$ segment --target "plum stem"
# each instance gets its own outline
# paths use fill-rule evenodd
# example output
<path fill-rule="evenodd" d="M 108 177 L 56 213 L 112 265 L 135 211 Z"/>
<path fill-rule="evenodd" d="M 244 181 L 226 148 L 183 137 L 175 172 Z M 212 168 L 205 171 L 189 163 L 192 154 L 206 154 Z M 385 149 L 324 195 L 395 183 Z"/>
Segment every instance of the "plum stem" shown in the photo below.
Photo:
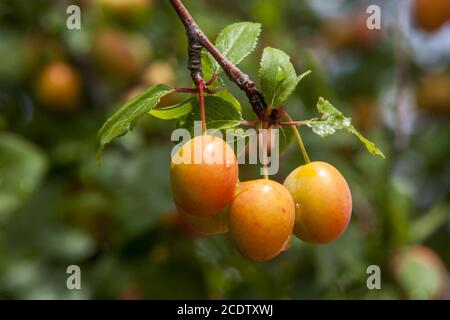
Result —
<path fill-rule="evenodd" d="M 203 80 L 201 79 L 197 79 L 196 81 L 196 85 L 198 90 L 198 94 L 200 111 L 201 121 L 202 130 L 202 134 L 205 134 L 207 130 L 206 121 L 205 103 L 204 94 L 204 87 L 205 85 Z"/>
<path fill-rule="evenodd" d="M 295 136 L 301 152 L 305 161 L 307 164 L 311 162 L 306 150 L 305 146 L 302 139 L 298 127 L 297 129 L 297 124 L 295 124 L 296 121 L 293 121 L 292 119 L 285 110 L 282 110 L 282 116 L 286 119 L 291 123 L 294 123 L 292 124 L 290 125 L 291 127 L 294 131 Z"/>
<path fill-rule="evenodd" d="M 260 121 L 257 125 L 258 135 L 258 139 L 260 143 L 262 139 L 262 146 L 258 142 L 259 148 L 263 149 L 262 155 L 263 159 L 262 158 L 263 175 L 264 179 L 268 180 L 269 178 L 268 170 L 267 155 L 268 150 L 267 137 L 267 131 L 270 130 L 270 126 L 267 125 L 267 122 L 263 121 Z"/>
<path fill-rule="evenodd" d="M 214 83 L 217 78 L 218 75 L 217 72 L 214 72 L 213 75 L 212 75 L 210 80 L 209 80 L 205 83 L 205 87 L 209 87 L 210 86 Z"/>

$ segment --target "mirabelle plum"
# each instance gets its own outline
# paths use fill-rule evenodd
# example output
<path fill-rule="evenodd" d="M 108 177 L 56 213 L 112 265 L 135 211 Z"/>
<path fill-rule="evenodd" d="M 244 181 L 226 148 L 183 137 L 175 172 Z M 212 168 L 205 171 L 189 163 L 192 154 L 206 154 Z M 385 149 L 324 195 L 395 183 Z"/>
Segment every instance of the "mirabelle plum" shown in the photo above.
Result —
<path fill-rule="evenodd" d="M 152 62 L 144 71 L 142 78 L 144 84 L 148 86 L 152 86 L 159 83 L 163 83 L 171 85 L 174 85 L 175 80 L 176 76 L 172 66 L 169 62 L 162 60 Z"/>
<path fill-rule="evenodd" d="M 423 29 L 429 32 L 433 32 L 439 29 L 445 22 L 450 20 L 450 1 L 446 0 L 416 0 L 414 6 L 415 20 L 418 26 Z"/>
<path fill-rule="evenodd" d="M 154 4 L 154 0 L 95 0 L 105 12 L 107 17 L 116 20 L 133 23 L 137 22 L 141 23 L 144 18 L 148 16 L 151 12 Z"/>
<path fill-rule="evenodd" d="M 291 235 L 293 228 L 295 216 L 295 207 L 294 202 L 288 190 L 282 185 L 274 181 L 263 179 L 240 183 L 235 192 L 235 196 L 230 206 L 228 220 L 231 237 L 237 248 L 242 255 L 247 258 L 254 261 L 266 261 L 273 258 L 289 247 Z"/>
<path fill-rule="evenodd" d="M 414 299 L 444 299 L 449 288 L 448 281 L 448 274 L 445 265 L 441 259 L 434 251 L 427 247 L 416 245 L 403 247 L 394 254 L 390 261 L 390 268 L 395 279 L 405 293 L 407 298 Z"/>
<path fill-rule="evenodd" d="M 353 49 L 368 50 L 372 48 L 380 39 L 380 32 L 377 30 L 370 30 L 367 26 L 367 13 L 365 11 L 356 11 L 345 17 L 334 19 L 328 19 L 324 21 L 322 25 L 323 33 L 328 43 L 335 49 L 339 50 L 353 48 Z"/>
<path fill-rule="evenodd" d="M 125 11 L 144 10 L 152 5 L 153 0 L 97 0 L 100 4 L 108 9 L 117 11 L 118 12 Z"/>
<path fill-rule="evenodd" d="M 290 192 L 295 202 L 296 208 L 296 214 L 294 230 L 294 234 L 303 241 L 315 243 L 329 243 L 335 240 L 344 232 L 347 227 L 351 217 L 352 203 L 351 193 L 347 182 L 337 169 L 325 162 L 311 162 L 296 169 L 286 178 L 284 185 Z"/>
<path fill-rule="evenodd" d="M 78 73 L 71 66 L 64 62 L 54 62 L 44 68 L 37 80 L 36 91 L 37 98 L 40 103 L 45 106 L 57 110 L 74 110 L 78 105 L 81 94 L 81 82 Z"/>
<path fill-rule="evenodd" d="M 91 51 L 94 61 L 103 72 L 115 80 L 119 79 L 124 81 L 132 79 L 141 73 L 148 61 L 151 55 L 151 47 L 147 39 L 141 35 L 136 33 L 127 33 L 115 28 L 108 27 L 99 30 L 95 35 L 92 45 Z"/>
<path fill-rule="evenodd" d="M 450 115 L 450 90 L 447 89 L 450 88 L 450 72 L 445 72 L 443 73 L 431 73 L 426 75 L 422 78 L 419 81 L 416 88 L 416 99 L 418 107 L 437 115 Z"/>
<path fill-rule="evenodd" d="M 185 222 L 194 230 L 202 235 L 217 235 L 227 233 L 228 229 L 227 211 L 226 209 L 213 216 L 196 216 L 182 210 L 179 210 L 179 213 L 184 222 Z"/>
<path fill-rule="evenodd" d="M 233 198 L 234 189 L 238 180 L 238 166 L 236 157 L 232 149 L 225 141 L 218 137 L 210 135 L 202 135 L 194 138 L 185 143 L 172 158 L 170 174 L 173 198 L 178 210 L 187 212 L 192 215 L 199 216 L 212 216 L 218 214 L 230 204 Z"/>

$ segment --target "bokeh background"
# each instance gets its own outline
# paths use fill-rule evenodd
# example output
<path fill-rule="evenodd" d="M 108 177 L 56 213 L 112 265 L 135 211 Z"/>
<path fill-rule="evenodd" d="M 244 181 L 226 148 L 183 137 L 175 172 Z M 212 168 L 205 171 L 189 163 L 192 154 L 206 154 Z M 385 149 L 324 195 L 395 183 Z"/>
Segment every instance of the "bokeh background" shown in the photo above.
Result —
<path fill-rule="evenodd" d="M 120 139 L 107 149 L 100 167 L 95 163 L 96 133 L 104 121 L 125 101 L 144 88 L 157 83 L 191 86 L 186 66 L 187 43 L 182 25 L 167 0 L 94 0 L 88 1 L 0 0 L 0 299 L 139 299 L 210 298 L 334 299 L 448 299 L 448 272 L 450 264 L 450 125 L 450 9 L 447 0 L 362 1 L 270 0 L 184 1 L 211 40 L 226 24 L 244 20 L 262 22 L 263 29 L 259 46 L 241 67 L 256 79 L 260 56 L 265 45 L 281 48 L 291 56 L 298 73 L 310 69 L 314 73 L 302 82 L 287 107 L 292 116 L 300 120 L 316 116 L 315 104 L 319 96 L 326 97 L 345 113 L 352 116 L 357 128 L 377 143 L 387 156 L 386 160 L 371 156 L 353 136 L 340 133 L 324 140 L 305 129 L 301 131 L 312 159 L 330 162 L 347 178 L 353 194 L 353 217 L 347 232 L 335 243 L 326 246 L 310 245 L 294 239 L 290 250 L 268 263 L 251 263 L 239 255 L 226 236 L 202 238 L 181 222 L 174 209 L 168 179 L 171 145 L 170 134 L 175 124 L 147 117 L 141 121 L 133 132 Z M 273 179 L 281 181 L 303 161 L 294 143 L 282 156 L 281 170 Z M 366 9 L 369 4 L 378 4 L 382 10 L 382 30 L 370 31 L 365 27 Z M 66 8 L 73 2 L 81 6 L 82 30 L 68 30 Z M 82 269 L 82 290 L 68 290 L 66 268 L 74 263 Z M 369 290 L 366 286 L 369 265 L 379 265 L 382 273 L 381 290 Z M 255 119 L 244 95 L 231 86 L 244 107 L 246 119 Z M 258 168 L 242 167 L 241 180 L 257 178 Z M 176 96 L 163 102 L 169 106 L 180 98 Z"/>

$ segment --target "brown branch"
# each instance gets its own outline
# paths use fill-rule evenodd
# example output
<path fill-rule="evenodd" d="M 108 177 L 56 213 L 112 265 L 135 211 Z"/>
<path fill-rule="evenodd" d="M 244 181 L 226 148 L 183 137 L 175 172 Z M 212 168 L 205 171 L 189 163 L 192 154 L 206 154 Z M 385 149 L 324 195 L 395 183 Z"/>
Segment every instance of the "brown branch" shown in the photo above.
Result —
<path fill-rule="evenodd" d="M 219 52 L 199 27 L 192 17 L 189 12 L 180 0 L 170 0 L 171 3 L 185 27 L 189 43 L 189 58 L 188 67 L 191 72 L 191 75 L 195 83 L 201 77 L 203 82 L 203 76 L 201 66 L 201 47 L 205 48 L 217 62 L 227 75 L 231 81 L 235 83 L 241 90 L 245 92 L 254 111 L 259 119 L 271 122 L 274 117 L 271 113 L 277 110 L 276 109 L 268 111 L 267 105 L 261 92 L 256 87 L 255 83 L 248 75 L 244 73 Z"/>

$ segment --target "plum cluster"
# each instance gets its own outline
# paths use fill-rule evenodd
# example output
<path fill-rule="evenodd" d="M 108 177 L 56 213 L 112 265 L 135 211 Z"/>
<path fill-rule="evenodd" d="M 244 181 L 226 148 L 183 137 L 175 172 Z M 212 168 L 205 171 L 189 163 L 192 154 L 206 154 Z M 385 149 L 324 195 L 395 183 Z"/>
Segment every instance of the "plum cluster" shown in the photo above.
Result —
<path fill-rule="evenodd" d="M 253 261 L 268 261 L 289 248 L 292 233 L 301 240 L 312 243 L 330 243 L 339 237 L 347 227 L 351 216 L 352 206 L 351 192 L 346 181 L 339 171 L 329 164 L 322 162 L 312 162 L 297 168 L 286 178 L 284 185 L 268 179 L 260 179 L 243 182 L 239 181 L 239 169 L 236 157 L 230 146 L 221 138 L 210 135 L 202 135 L 189 140 L 173 155 L 170 172 L 172 191 L 175 204 L 183 220 L 195 230 L 204 235 L 229 234 L 238 251 L 245 257 Z M 223 161 L 212 163 L 208 160 L 215 154 L 223 155 Z M 201 156 L 194 162 L 195 149 Z M 187 156 L 193 161 L 179 161 Z"/>

